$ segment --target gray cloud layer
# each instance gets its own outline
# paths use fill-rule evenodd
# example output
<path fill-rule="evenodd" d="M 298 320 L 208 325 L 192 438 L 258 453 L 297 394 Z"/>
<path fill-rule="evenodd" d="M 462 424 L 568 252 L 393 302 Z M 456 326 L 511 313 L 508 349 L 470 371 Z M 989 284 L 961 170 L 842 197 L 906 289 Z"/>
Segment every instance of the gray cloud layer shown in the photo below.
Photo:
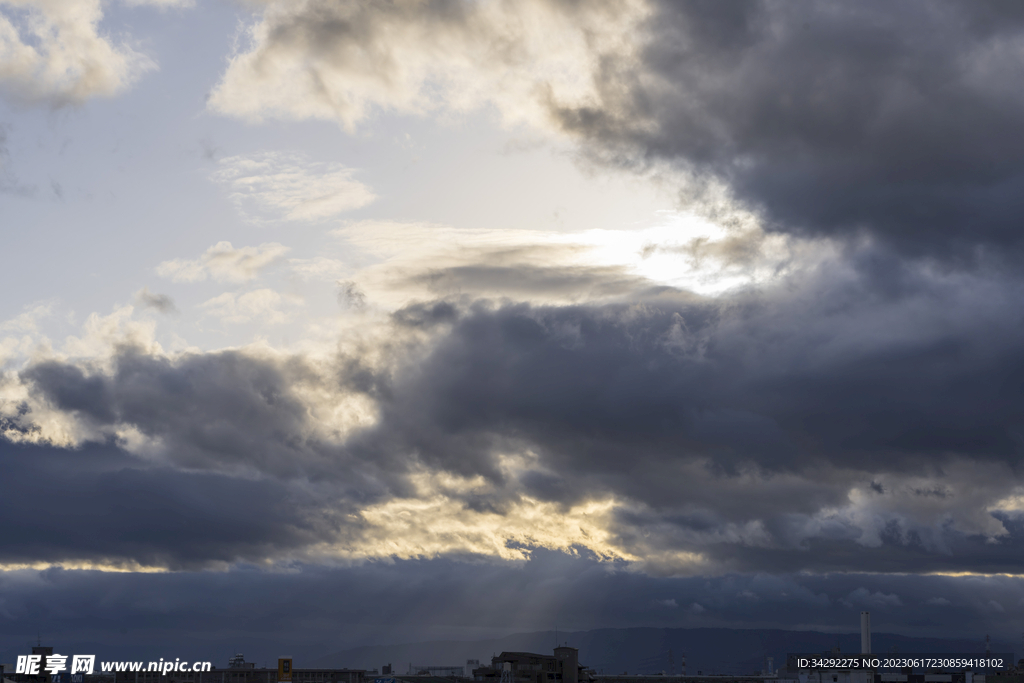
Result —
<path fill-rule="evenodd" d="M 712 300 L 641 289 L 630 304 L 552 306 L 453 299 L 410 306 L 393 314 L 386 346 L 353 347 L 326 364 L 297 356 L 262 356 L 236 351 L 163 357 L 129 346 L 119 348 L 108 371 L 59 360 L 37 361 L 18 375 L 34 400 L 6 418 L 12 434 L 30 432 L 50 409 L 71 417 L 89 434 L 106 434 L 156 466 L 281 483 L 286 501 L 306 486 L 321 487 L 308 506 L 327 516 L 317 522 L 293 502 L 252 530 L 254 547 L 173 546 L 158 565 L 253 560 L 261 537 L 266 560 L 299 556 L 320 544 L 385 548 L 387 537 L 415 539 L 420 554 L 482 552 L 471 544 L 422 545 L 464 516 L 512 525 L 525 508 L 547 504 L 569 516 L 591 504 L 610 503 L 591 547 L 598 552 L 634 558 L 648 571 L 664 575 L 771 568 L 776 571 L 1015 572 L 1021 539 L 1021 397 L 1023 331 L 1017 311 L 1021 282 L 1000 270 L 984 277 L 890 262 L 888 279 L 875 276 L 885 252 L 845 254 L 857 267 L 812 269 L 773 287 Z M 311 395 L 325 395 L 327 404 L 357 395 L 373 407 L 374 418 L 337 434 L 320 425 Z M 93 548 L 70 544 L 41 558 L 153 563 L 153 550 L 96 538 Z M 425 521 L 418 531 L 378 507 L 430 499 L 441 494 L 454 509 L 418 513 Z M 528 548 L 549 544 L 510 534 L 500 542 Z M 284 543 L 278 528 L 301 531 Z M 133 447 L 129 432 L 146 443 Z"/>
<path fill-rule="evenodd" d="M 750 0 L 736 3 L 696 2 L 657 2 L 639 69 L 600 71 L 602 101 L 598 107 L 554 108 L 561 125 L 608 151 L 681 162 L 700 174 L 709 173 L 725 182 L 737 197 L 763 209 L 775 229 L 812 234 L 848 234 L 864 229 L 916 252 L 942 252 L 981 243 L 1019 245 L 1022 146 L 1019 128 L 1024 102 L 1020 95 L 1022 18 L 1019 8 L 1003 2 L 953 3 L 796 3 Z"/>
<path fill-rule="evenodd" d="M 0 446 L 0 471 L 6 482 L 38 482 L 41 487 L 14 487 L 5 493 L 3 520 L 6 531 L 0 545 L 0 562 L 13 565 L 58 562 L 71 557 L 101 565 L 131 569 L 136 564 L 177 569 L 243 561 L 259 562 L 275 549 L 299 547 L 320 536 L 315 527 L 324 522 L 309 514 L 307 494 L 277 483 L 246 480 L 201 473 L 187 473 L 163 467 L 143 467 L 112 447 L 91 446 L 77 452 L 6 445 Z"/>

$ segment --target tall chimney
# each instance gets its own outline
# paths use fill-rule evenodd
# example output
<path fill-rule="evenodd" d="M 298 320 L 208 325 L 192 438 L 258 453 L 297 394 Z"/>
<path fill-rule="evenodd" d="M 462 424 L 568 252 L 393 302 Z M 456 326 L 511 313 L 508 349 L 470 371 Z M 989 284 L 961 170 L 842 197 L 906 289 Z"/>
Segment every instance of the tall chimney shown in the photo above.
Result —
<path fill-rule="evenodd" d="M 861 654 L 871 654 L 871 640 L 870 613 L 867 611 L 861 611 Z"/>

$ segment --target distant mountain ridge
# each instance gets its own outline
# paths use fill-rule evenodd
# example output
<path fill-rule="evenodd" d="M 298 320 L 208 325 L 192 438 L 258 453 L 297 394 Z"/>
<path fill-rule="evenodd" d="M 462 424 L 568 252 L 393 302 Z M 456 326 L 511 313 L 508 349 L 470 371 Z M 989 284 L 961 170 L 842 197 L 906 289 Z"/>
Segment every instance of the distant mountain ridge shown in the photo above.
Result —
<path fill-rule="evenodd" d="M 581 663 L 603 673 L 670 673 L 670 650 L 677 673 L 685 655 L 687 672 L 742 674 L 762 670 L 766 657 L 773 657 L 776 668 L 785 664 L 787 653 L 824 652 L 838 646 L 841 652 L 856 653 L 860 651 L 860 634 L 772 629 L 684 628 L 644 628 L 640 627 L 557 633 L 557 641 L 579 648 Z M 366 646 L 339 651 L 296 666 L 365 668 L 373 670 L 391 662 L 396 673 L 405 673 L 410 665 L 465 665 L 467 659 L 479 659 L 482 664 L 488 664 L 492 655 L 505 651 L 551 652 L 556 643 L 556 631 L 517 634 L 479 641 L 434 641 L 381 646 Z M 874 633 L 872 637 L 872 651 L 878 653 L 984 653 L 984 633 L 976 639 L 919 638 L 887 633 Z M 1009 643 L 992 641 L 992 652 L 1013 652 L 1015 648 Z"/>

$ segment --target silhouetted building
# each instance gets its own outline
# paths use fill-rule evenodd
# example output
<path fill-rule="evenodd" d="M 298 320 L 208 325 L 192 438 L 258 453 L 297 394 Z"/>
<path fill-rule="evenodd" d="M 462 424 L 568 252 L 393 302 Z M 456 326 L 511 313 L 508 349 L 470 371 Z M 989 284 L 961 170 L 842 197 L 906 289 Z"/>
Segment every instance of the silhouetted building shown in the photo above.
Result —
<path fill-rule="evenodd" d="M 438 677 L 465 677 L 464 666 L 450 665 L 414 665 L 410 664 L 409 675 L 426 675 Z"/>
<path fill-rule="evenodd" d="M 501 683 L 502 672 L 506 664 L 510 664 L 512 680 L 516 683 L 548 683 L 555 681 L 566 683 L 578 683 L 584 680 L 589 680 L 589 676 L 584 674 L 578 660 L 578 648 L 564 646 L 554 648 L 554 655 L 546 655 L 522 652 L 503 652 L 492 659 L 491 666 L 473 669 L 472 674 L 475 681 L 494 683 Z"/>

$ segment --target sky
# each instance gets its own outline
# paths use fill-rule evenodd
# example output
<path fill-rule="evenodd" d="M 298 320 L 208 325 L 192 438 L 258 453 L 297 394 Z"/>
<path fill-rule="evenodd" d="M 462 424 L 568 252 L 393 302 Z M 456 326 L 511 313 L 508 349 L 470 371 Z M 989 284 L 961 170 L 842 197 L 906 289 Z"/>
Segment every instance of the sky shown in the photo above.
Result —
<path fill-rule="evenodd" d="M 519 631 L 644 626 L 857 630 L 860 610 L 870 610 L 875 631 L 1019 641 L 1024 592 L 1024 7 L 1015 2 L 735 0 L 0 0 L 0 438 L 0 652 L 21 653 L 34 637 L 114 651 L 228 658 L 242 644 L 269 658 L 286 646 L 308 658 L 352 646 L 439 638 L 482 639 Z"/>

